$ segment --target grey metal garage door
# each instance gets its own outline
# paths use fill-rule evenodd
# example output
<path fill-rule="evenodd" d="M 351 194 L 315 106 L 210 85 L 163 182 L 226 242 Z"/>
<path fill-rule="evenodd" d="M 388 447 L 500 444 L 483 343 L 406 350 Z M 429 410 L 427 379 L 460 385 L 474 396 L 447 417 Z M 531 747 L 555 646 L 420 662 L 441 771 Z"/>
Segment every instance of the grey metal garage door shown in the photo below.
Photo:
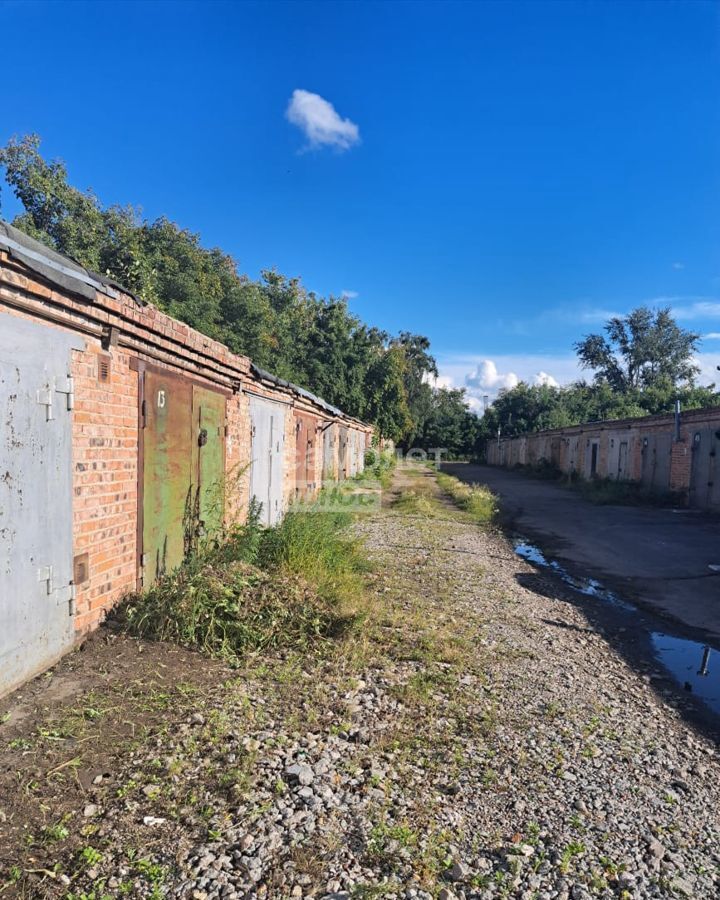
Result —
<path fill-rule="evenodd" d="M 692 433 L 692 460 L 690 492 L 690 504 L 694 507 L 709 509 L 720 509 L 720 471 L 718 471 L 717 459 L 720 452 L 720 430 L 706 425 Z"/>
<path fill-rule="evenodd" d="M 672 441 L 672 433 L 651 433 L 644 437 L 642 443 L 642 460 L 641 481 L 644 487 L 655 490 L 664 491 L 670 490 L 670 468 Z"/>
<path fill-rule="evenodd" d="M 72 562 L 72 462 L 71 423 L 73 396 L 70 374 L 71 350 L 84 348 L 84 343 L 74 335 L 0 312 L 0 693 L 6 692 L 54 662 L 73 643 Z"/>
<path fill-rule="evenodd" d="M 335 447 L 336 425 L 331 424 L 325 426 L 323 433 L 323 481 L 332 481 L 335 477 Z"/>

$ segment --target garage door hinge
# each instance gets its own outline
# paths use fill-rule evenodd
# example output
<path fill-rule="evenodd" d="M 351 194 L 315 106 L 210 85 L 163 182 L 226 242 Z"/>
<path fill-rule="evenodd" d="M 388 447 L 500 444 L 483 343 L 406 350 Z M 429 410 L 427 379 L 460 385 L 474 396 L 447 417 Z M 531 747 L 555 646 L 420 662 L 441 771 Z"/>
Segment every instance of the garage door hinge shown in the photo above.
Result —
<path fill-rule="evenodd" d="M 68 607 L 68 611 L 70 618 L 76 614 L 76 601 L 77 591 L 76 586 L 74 582 L 70 582 L 69 589 Z"/>
<path fill-rule="evenodd" d="M 74 379 L 72 375 L 66 375 L 68 376 L 55 378 L 55 391 L 59 393 L 67 395 L 67 410 L 70 411 L 74 409 Z"/>
<path fill-rule="evenodd" d="M 71 411 L 74 407 L 74 384 L 73 377 L 69 375 L 55 379 L 54 385 L 38 389 L 36 393 L 37 403 L 46 407 L 46 421 L 52 421 L 54 418 L 54 393 L 66 394 L 66 410 Z"/>

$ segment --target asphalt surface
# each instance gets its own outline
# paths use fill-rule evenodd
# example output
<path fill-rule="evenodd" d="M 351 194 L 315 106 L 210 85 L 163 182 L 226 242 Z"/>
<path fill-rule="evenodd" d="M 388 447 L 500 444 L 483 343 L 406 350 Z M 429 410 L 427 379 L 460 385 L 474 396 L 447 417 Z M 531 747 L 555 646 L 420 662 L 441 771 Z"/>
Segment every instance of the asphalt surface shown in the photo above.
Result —
<path fill-rule="evenodd" d="M 569 489 L 515 472 L 487 466 L 447 462 L 443 470 L 465 481 L 485 484 L 500 497 L 503 514 L 519 534 L 531 540 L 549 557 L 558 560 L 572 575 L 597 579 L 625 599 L 630 600 L 713 638 L 720 639 L 720 573 L 714 575 L 708 566 L 720 564 L 720 518 L 707 516 L 699 511 L 595 505 Z"/>

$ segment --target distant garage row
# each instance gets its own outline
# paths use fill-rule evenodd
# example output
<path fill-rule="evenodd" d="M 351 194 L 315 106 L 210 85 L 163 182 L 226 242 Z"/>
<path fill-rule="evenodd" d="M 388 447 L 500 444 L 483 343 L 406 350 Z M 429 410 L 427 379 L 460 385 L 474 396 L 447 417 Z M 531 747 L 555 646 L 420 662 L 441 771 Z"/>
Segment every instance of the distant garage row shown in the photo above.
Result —
<path fill-rule="evenodd" d="M 265 525 L 276 524 L 293 500 L 311 498 L 324 483 L 360 473 L 373 429 L 299 387 L 255 367 L 250 360 L 164 314 L 106 278 L 90 272 L 4 223 L 0 223 L 0 616 L 0 695 L 53 663 L 84 633 L 96 626 L 121 597 L 177 566 L 198 541 L 224 523 L 244 520 L 253 497 Z"/>
<path fill-rule="evenodd" d="M 488 441 L 486 454 L 489 464 L 508 467 L 525 466 L 551 466 L 565 474 L 587 479 L 604 478 L 638 483 L 648 490 L 660 493 L 673 492 L 690 507 L 720 511 L 720 407 L 679 412 L 675 415 L 660 415 L 612 421 L 597 422 Z"/>

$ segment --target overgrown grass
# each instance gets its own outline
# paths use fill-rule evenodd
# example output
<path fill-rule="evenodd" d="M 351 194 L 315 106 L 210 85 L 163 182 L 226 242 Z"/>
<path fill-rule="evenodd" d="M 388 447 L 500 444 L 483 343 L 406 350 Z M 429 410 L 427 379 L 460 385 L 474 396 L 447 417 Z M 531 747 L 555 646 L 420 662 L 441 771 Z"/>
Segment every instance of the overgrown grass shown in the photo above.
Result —
<path fill-rule="evenodd" d="M 682 494 L 669 491 L 659 491 L 649 489 L 638 483 L 604 478 L 590 480 L 576 479 L 566 483 L 592 503 L 599 505 L 619 505 L 669 507 L 682 505 Z"/>
<path fill-rule="evenodd" d="M 448 494 L 456 505 L 466 512 L 477 522 L 481 524 L 489 524 L 495 518 L 497 511 L 497 500 L 495 496 L 487 487 L 475 484 L 471 485 L 465 483 L 456 478 L 445 473 L 438 473 L 437 478 L 438 484 L 443 491 Z"/>
<path fill-rule="evenodd" d="M 354 602 L 363 591 L 362 573 L 367 571 L 367 564 L 362 554 L 360 542 L 349 534 L 348 529 L 352 520 L 350 514 L 341 511 L 327 512 L 306 511 L 300 507 L 290 510 L 278 526 L 263 532 L 258 554 L 259 564 L 268 571 L 299 575 L 312 585 L 322 599 L 335 605 Z"/>
<path fill-rule="evenodd" d="M 599 505 L 620 505 L 666 507 L 683 505 L 682 493 L 649 489 L 637 482 L 595 477 L 590 479 L 581 478 L 577 473 L 565 473 L 552 463 L 543 460 L 535 464 L 517 464 L 514 469 L 534 478 L 554 481 L 577 492 L 592 503 Z"/>
<path fill-rule="evenodd" d="M 256 515 L 251 515 L 248 524 L 237 528 L 214 547 L 204 549 L 143 593 L 130 596 L 118 614 L 127 630 L 142 637 L 178 643 L 235 662 L 249 652 L 269 648 L 285 648 L 302 651 L 316 642 L 346 633 L 361 612 L 365 563 L 358 542 L 346 534 L 351 516 L 338 512 L 311 512 L 298 508 L 290 511 L 279 526 L 267 530 L 259 526 Z"/>

